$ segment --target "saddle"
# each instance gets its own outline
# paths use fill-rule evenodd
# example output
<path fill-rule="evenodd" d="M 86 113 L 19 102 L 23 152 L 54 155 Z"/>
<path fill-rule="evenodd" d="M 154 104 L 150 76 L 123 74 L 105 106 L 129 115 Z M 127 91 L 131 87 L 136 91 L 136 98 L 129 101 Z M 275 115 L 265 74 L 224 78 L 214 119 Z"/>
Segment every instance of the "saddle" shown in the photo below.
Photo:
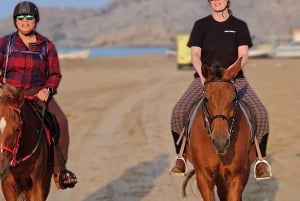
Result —
<path fill-rule="evenodd" d="M 43 117 L 44 127 L 45 133 L 48 140 L 49 144 L 57 144 L 59 139 L 60 135 L 59 125 L 56 118 L 54 114 L 51 113 L 46 109 L 43 115 L 43 109 L 41 105 L 35 100 L 25 99 L 24 103 L 22 106 L 21 110 L 24 110 L 24 107 L 26 107 L 34 111 L 35 113 L 41 121 L 42 123 L 42 119 Z"/>
<path fill-rule="evenodd" d="M 185 125 L 183 129 L 177 142 L 177 145 L 181 144 L 181 150 L 179 156 L 180 154 L 181 157 L 184 152 L 186 142 L 189 138 L 190 130 L 196 114 L 198 108 L 202 106 L 203 102 L 204 99 L 202 97 L 201 99 L 195 102 L 190 109 L 187 116 L 185 118 Z M 255 116 L 249 105 L 244 101 L 239 99 L 238 101 L 240 109 L 241 109 L 246 118 L 249 125 L 251 135 L 251 139 L 254 140 L 255 133 L 256 127 L 255 120 Z"/>
<path fill-rule="evenodd" d="M 256 122 L 255 118 L 256 118 L 254 113 L 251 109 L 249 105 L 244 101 L 243 100 L 239 100 L 238 102 L 242 111 L 246 118 L 248 122 L 250 130 L 251 130 L 251 138 L 254 139 L 254 136 L 256 132 Z"/>

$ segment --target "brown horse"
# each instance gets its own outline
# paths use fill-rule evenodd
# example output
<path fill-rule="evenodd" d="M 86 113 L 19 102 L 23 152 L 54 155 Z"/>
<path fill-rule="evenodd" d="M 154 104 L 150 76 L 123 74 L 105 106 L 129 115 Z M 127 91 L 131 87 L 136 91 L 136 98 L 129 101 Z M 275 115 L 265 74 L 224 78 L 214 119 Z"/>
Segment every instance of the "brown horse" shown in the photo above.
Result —
<path fill-rule="evenodd" d="M 46 137 L 43 130 L 41 117 L 40 119 L 26 99 L 26 102 L 22 91 L 7 85 L 1 85 L 0 88 L 0 176 L 3 193 L 6 201 L 11 201 L 24 200 L 28 201 L 32 200 L 37 201 L 45 201 L 49 193 L 53 168 L 53 149 Z"/>
<path fill-rule="evenodd" d="M 241 59 L 239 59 L 232 68 L 226 69 L 203 65 L 202 72 L 205 79 L 204 90 L 204 97 L 196 112 L 195 117 L 190 130 L 190 138 L 187 147 L 188 160 L 192 163 L 194 170 L 189 174 L 184 182 L 183 189 L 183 195 L 186 195 L 185 191 L 186 185 L 191 176 L 195 173 L 198 188 L 202 196 L 204 201 L 211 201 L 215 200 L 214 188 L 217 187 L 218 196 L 221 201 L 242 201 L 242 193 L 248 181 L 251 164 L 252 164 L 256 157 L 255 147 L 253 143 L 253 137 L 248 119 L 242 110 L 233 81 L 235 77 L 241 68 Z"/>

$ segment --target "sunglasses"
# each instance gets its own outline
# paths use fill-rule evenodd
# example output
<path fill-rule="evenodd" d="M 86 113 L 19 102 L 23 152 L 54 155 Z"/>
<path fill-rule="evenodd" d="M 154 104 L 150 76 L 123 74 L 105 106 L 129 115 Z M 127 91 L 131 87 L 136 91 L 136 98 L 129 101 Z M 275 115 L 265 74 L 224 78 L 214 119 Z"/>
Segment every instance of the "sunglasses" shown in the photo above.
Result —
<path fill-rule="evenodd" d="M 28 20 L 33 20 L 35 18 L 34 15 L 28 14 L 21 14 L 23 15 L 18 15 L 15 17 L 19 20 L 24 20 L 26 18 Z"/>

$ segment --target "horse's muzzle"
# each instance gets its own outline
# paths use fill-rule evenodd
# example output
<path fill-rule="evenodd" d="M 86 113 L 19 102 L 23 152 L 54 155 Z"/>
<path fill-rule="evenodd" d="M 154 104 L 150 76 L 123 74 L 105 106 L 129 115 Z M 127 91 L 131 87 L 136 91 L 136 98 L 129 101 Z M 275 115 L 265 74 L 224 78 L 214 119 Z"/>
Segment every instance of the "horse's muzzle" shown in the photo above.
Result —
<path fill-rule="evenodd" d="M 214 148 L 216 152 L 216 154 L 221 155 L 225 155 L 227 152 L 227 150 L 230 144 L 230 138 L 228 137 L 218 137 L 216 138 L 212 138 L 212 143 Z"/>

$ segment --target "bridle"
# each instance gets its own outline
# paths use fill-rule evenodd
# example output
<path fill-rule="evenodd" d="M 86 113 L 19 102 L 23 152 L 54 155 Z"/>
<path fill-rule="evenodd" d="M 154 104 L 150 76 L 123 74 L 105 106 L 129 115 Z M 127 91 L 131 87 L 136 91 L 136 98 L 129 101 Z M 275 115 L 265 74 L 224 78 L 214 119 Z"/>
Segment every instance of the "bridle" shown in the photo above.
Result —
<path fill-rule="evenodd" d="M 15 133 L 17 136 L 15 144 L 13 148 L 7 147 L 9 146 L 0 145 L 0 150 L 1 152 L 5 151 L 9 152 L 12 156 L 12 159 L 10 163 L 11 166 L 15 166 L 16 164 L 16 156 L 18 152 L 19 147 L 19 143 L 21 136 L 21 131 L 22 123 L 20 115 L 20 109 L 16 107 L 12 106 L 8 106 L 9 109 L 15 112 L 16 112 L 19 117 L 20 121 L 18 124 L 19 124 L 18 128 L 15 131 Z"/>
<path fill-rule="evenodd" d="M 236 109 L 238 105 L 238 100 L 236 88 L 235 91 L 235 97 L 232 103 L 233 104 L 234 112 L 232 117 L 228 117 L 228 116 L 222 114 L 218 114 L 211 116 L 208 110 L 208 105 L 209 103 L 205 93 L 205 85 L 215 82 L 225 82 L 233 85 L 234 87 L 234 82 L 233 80 L 217 79 L 213 79 L 211 80 L 205 81 L 204 86 L 203 94 L 204 94 L 202 105 L 202 113 L 204 121 L 205 128 L 207 133 L 208 133 L 211 137 L 212 133 L 211 125 L 214 120 L 219 119 L 225 120 L 227 121 L 228 129 L 230 136 L 234 131 L 234 126 L 236 114 Z"/>
<path fill-rule="evenodd" d="M 17 154 L 20 146 L 19 144 L 22 134 L 22 125 L 23 123 L 21 119 L 21 111 L 19 108 L 12 106 L 8 106 L 8 108 L 12 110 L 18 114 L 20 120 L 18 128 L 15 131 L 17 135 L 16 141 L 14 146 L 15 147 L 11 148 L 7 146 L 0 145 L 0 150 L 1 152 L 6 151 L 10 153 L 12 157 L 11 158 L 10 166 L 12 167 L 16 167 L 19 164 L 27 160 L 32 157 L 32 156 L 37 150 L 41 142 L 41 137 L 43 133 L 43 122 L 42 120 L 41 127 L 41 128 L 38 134 L 39 135 L 36 143 L 35 146 L 31 152 L 31 153 L 28 154 L 20 159 L 17 159 Z M 45 118 L 43 117 L 42 117 L 43 119 Z"/>

